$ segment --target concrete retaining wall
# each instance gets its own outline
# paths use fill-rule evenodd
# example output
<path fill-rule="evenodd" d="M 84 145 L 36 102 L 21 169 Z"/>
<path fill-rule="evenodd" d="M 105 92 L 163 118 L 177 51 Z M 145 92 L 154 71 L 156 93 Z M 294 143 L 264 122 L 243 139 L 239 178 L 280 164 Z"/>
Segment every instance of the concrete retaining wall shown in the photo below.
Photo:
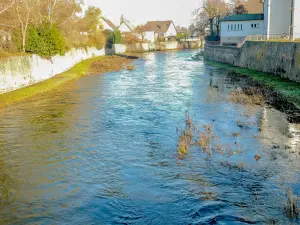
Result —
<path fill-rule="evenodd" d="M 11 57 L 5 58 L 0 60 L 0 93 L 3 93 L 21 88 L 50 78 L 55 75 L 63 72 L 69 69 L 78 63 L 84 60 L 92 57 L 105 55 L 104 49 L 100 50 L 93 48 L 88 48 L 87 50 L 83 49 L 73 49 L 67 53 L 63 56 L 58 55 L 51 58 L 51 60 L 42 58 L 38 55 L 18 56 Z"/>
<path fill-rule="evenodd" d="M 204 56 L 205 59 L 220 62 L 228 63 L 232 65 L 245 68 L 258 70 L 264 72 L 276 74 L 289 79 L 300 83 L 300 43 L 284 42 L 256 42 L 248 41 L 240 48 L 220 46 L 205 45 Z"/>

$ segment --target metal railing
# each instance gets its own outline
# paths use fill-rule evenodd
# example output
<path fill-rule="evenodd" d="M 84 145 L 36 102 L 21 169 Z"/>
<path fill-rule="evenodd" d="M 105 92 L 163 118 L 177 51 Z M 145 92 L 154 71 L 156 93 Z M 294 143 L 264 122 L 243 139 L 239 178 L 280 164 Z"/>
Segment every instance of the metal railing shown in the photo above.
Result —
<path fill-rule="evenodd" d="M 267 41 L 290 42 L 300 42 L 300 34 L 295 34 L 291 36 L 292 35 L 280 34 L 276 35 L 272 34 L 273 35 L 250 35 L 246 36 L 246 40 L 244 41 Z"/>

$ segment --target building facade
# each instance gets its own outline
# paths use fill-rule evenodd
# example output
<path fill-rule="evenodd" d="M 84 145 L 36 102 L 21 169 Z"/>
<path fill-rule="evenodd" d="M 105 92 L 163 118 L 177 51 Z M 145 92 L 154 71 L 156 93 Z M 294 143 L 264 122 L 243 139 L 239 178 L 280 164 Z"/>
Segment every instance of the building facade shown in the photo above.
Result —
<path fill-rule="evenodd" d="M 221 44 L 226 45 L 226 44 L 233 45 L 241 42 L 248 36 L 259 36 L 263 39 L 300 39 L 300 0 L 256 0 L 263 4 L 263 14 L 246 14 L 234 15 L 225 17 L 221 23 Z"/>
<path fill-rule="evenodd" d="M 264 33 L 264 15 L 262 14 L 242 14 L 238 15 L 234 15 L 226 17 L 225 17 L 221 23 L 221 44 L 226 45 L 226 44 L 231 45 L 235 45 L 240 42 L 243 41 L 246 36 L 251 35 L 260 35 Z"/>
<path fill-rule="evenodd" d="M 177 31 L 173 21 L 169 20 L 170 21 L 148 21 L 146 25 L 145 26 L 145 40 L 152 42 L 154 42 L 160 39 L 163 40 L 170 40 L 175 39 L 176 41 L 177 35 Z"/>

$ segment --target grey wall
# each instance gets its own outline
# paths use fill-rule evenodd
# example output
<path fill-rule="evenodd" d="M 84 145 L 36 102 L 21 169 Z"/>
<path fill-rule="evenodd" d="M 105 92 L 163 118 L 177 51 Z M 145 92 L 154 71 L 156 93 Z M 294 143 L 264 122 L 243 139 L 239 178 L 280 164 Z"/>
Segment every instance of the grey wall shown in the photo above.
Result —
<path fill-rule="evenodd" d="M 205 59 L 219 62 L 228 63 L 232 65 L 241 67 L 246 68 L 258 70 L 264 72 L 271 73 L 285 77 L 289 79 L 300 83 L 300 43 L 282 42 L 258 42 L 246 41 L 242 48 L 219 46 L 207 45 L 205 46 L 204 57 Z"/>

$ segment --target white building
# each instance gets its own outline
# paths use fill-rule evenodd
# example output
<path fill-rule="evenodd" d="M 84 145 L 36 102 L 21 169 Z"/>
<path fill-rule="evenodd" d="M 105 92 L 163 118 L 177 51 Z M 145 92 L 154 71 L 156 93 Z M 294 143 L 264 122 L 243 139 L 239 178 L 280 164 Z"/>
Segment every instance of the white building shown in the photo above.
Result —
<path fill-rule="evenodd" d="M 264 32 L 265 35 L 272 36 L 291 35 L 300 38 L 300 0 L 264 0 L 264 13 L 265 17 L 264 26 L 265 27 Z"/>
<path fill-rule="evenodd" d="M 118 30 L 121 32 L 122 36 L 125 36 L 129 34 L 129 35 L 134 33 L 134 31 L 135 27 L 132 25 L 131 24 L 129 21 L 130 20 L 125 19 L 125 18 L 122 14 L 120 21 L 120 25 L 118 26 Z"/>
<path fill-rule="evenodd" d="M 248 14 L 234 15 L 225 17 L 221 23 L 221 44 L 225 45 L 228 44 L 233 45 L 243 41 L 247 35 L 259 35 L 266 39 L 296 38 L 300 38 L 300 0 L 257 0 L 264 4 L 264 14 Z"/>
<path fill-rule="evenodd" d="M 228 44 L 236 44 L 244 40 L 244 38 L 248 35 L 252 35 L 263 34 L 264 32 L 264 14 L 241 14 L 237 15 L 234 15 L 226 17 L 222 20 L 221 25 L 221 42 L 223 45 Z"/>
<path fill-rule="evenodd" d="M 177 38 L 177 33 L 176 28 L 173 22 L 174 21 L 168 20 L 170 21 L 148 21 L 146 25 L 145 26 L 145 40 L 147 40 L 151 42 L 155 42 L 156 41 L 160 38 L 166 40 L 172 40 Z"/>

